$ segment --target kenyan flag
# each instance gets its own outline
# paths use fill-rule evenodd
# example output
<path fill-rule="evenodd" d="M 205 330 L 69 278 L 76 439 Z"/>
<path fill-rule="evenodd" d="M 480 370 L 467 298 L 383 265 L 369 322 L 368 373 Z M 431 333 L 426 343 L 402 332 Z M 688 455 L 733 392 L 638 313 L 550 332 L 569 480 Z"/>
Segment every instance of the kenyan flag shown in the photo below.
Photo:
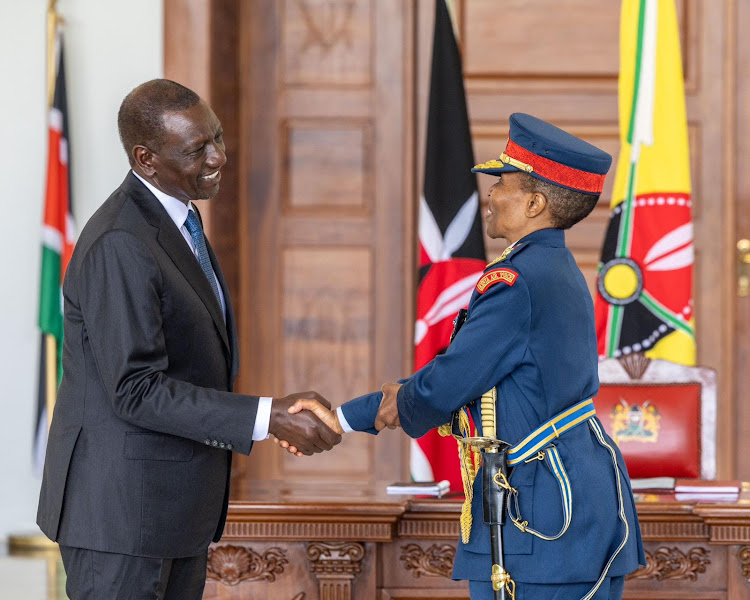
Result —
<path fill-rule="evenodd" d="M 472 292 L 486 265 L 476 177 L 471 171 L 474 161 L 459 50 L 446 0 L 436 0 L 436 9 L 425 155 L 424 186 L 419 208 L 419 284 L 417 295 L 415 332 L 414 369 L 419 370 L 447 348 L 457 312 L 468 305 Z M 439 436 L 436 429 L 411 443 L 410 470 L 414 481 L 448 480 L 453 491 L 463 488 L 455 439 Z"/>
<path fill-rule="evenodd" d="M 75 245 L 76 231 L 73 218 L 70 177 L 70 165 L 69 130 L 62 33 L 56 28 L 50 43 L 50 85 L 49 94 L 51 102 L 48 120 L 48 153 L 46 190 L 42 234 L 42 246 L 39 315 L 38 323 L 41 335 L 39 385 L 35 426 L 34 463 L 36 472 L 41 475 L 46 450 L 47 432 L 62 373 L 61 361 L 63 330 L 62 282 Z"/>
<path fill-rule="evenodd" d="M 602 251 L 595 306 L 599 356 L 616 357 L 633 352 L 644 352 L 647 356 L 689 365 L 695 364 L 694 318 L 692 296 L 693 239 L 688 141 L 680 48 L 674 0 L 623 0 L 620 43 L 621 59 L 619 89 L 621 148 L 611 206 L 611 216 Z"/>

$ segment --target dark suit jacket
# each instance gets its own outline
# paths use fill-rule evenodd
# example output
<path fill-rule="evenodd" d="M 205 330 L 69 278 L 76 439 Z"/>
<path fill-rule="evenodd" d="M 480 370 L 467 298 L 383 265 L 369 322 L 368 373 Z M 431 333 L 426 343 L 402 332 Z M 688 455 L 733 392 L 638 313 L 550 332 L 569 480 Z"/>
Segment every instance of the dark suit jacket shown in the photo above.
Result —
<path fill-rule="evenodd" d="M 207 248 L 226 300 L 226 324 L 208 280 L 179 230 L 161 204 L 131 172 L 89 221 L 80 235 L 63 284 L 64 308 L 63 376 L 49 436 L 37 521 L 44 534 L 64 545 L 132 555 L 169 558 L 198 555 L 220 538 L 226 518 L 232 450 L 249 454 L 259 398 L 230 393 L 238 368 L 236 327 L 227 289 L 213 251 Z"/>

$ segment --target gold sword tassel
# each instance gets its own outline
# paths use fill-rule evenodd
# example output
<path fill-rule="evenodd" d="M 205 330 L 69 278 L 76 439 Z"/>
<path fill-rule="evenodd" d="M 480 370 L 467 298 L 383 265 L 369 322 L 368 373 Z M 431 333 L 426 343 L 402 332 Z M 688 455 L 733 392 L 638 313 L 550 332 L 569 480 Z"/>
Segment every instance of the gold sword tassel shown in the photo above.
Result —
<path fill-rule="evenodd" d="M 473 498 L 473 486 L 480 463 L 481 457 L 479 452 L 461 438 L 457 437 L 459 459 L 465 498 L 461 511 L 460 522 L 462 540 L 464 544 L 469 543 L 472 521 L 471 507 Z M 495 417 L 497 393 L 494 387 L 481 396 L 480 411 L 483 433 L 483 437 L 496 439 L 496 422 Z M 461 408 L 459 416 L 459 429 L 463 438 L 468 438 L 470 434 L 470 424 L 466 408 Z M 451 435 L 450 423 L 437 428 L 441 436 Z M 496 449 L 488 449 L 487 451 L 496 452 Z M 475 430 L 474 436 L 478 435 Z"/>

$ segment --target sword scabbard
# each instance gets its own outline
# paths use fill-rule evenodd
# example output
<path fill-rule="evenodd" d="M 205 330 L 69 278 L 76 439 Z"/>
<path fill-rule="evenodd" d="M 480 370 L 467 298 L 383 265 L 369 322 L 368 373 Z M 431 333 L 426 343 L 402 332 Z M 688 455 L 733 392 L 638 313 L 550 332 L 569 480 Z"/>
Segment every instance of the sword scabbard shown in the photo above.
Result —
<path fill-rule="evenodd" d="M 508 444 L 503 444 L 494 448 L 494 452 L 483 451 L 483 478 L 482 482 L 483 496 L 483 520 L 490 526 L 492 569 L 491 578 L 495 600 L 506 600 L 506 591 L 514 598 L 514 584 L 504 567 L 502 528 L 505 514 L 505 499 L 509 489 L 508 479 L 507 456 Z"/>

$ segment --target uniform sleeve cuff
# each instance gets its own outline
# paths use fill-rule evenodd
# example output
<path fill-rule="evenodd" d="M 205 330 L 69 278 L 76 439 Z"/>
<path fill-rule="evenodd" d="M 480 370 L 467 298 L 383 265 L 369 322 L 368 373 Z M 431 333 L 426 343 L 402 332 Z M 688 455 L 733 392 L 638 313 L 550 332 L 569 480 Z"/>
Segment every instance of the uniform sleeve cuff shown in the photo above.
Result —
<path fill-rule="evenodd" d="M 349 433 L 354 431 L 352 427 L 349 424 L 344 415 L 342 408 L 338 407 L 336 411 L 339 422 L 342 428 L 345 433 Z"/>

